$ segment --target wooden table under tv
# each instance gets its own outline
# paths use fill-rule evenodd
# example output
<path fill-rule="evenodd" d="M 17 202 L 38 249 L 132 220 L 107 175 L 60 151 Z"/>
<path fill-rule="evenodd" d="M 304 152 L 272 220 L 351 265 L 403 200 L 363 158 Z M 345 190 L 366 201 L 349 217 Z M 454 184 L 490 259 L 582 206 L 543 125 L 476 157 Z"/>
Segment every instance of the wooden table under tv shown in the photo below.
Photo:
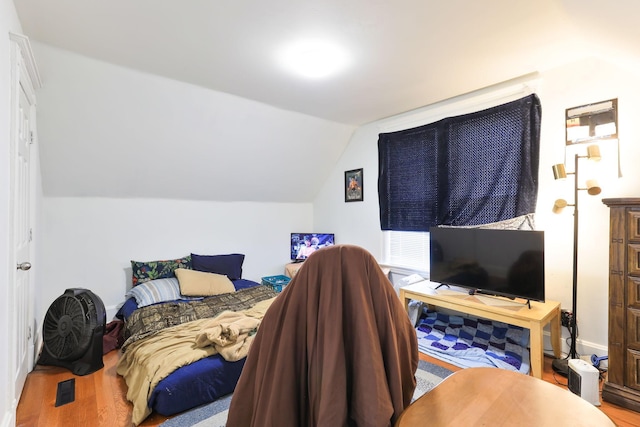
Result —
<path fill-rule="evenodd" d="M 550 325 L 551 342 L 555 358 L 561 358 L 561 311 L 559 302 L 547 300 L 543 303 L 534 301 L 530 301 L 530 307 L 524 302 L 515 301 L 505 298 L 482 295 L 471 295 L 466 291 L 459 288 L 447 288 L 446 286 L 435 289 L 440 284 L 428 281 L 423 281 L 400 288 L 400 298 L 407 310 L 410 300 L 422 301 L 432 308 L 439 307 L 479 317 L 522 327 L 530 330 L 530 363 L 532 375 L 537 378 L 542 378 L 543 366 L 543 330 L 546 325 Z"/>

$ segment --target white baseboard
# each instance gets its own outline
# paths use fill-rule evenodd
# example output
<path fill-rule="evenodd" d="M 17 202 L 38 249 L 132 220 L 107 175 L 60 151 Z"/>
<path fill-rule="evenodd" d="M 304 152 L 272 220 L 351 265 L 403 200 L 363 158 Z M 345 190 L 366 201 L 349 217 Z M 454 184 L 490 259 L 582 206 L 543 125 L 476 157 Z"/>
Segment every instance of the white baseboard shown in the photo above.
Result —
<path fill-rule="evenodd" d="M 576 342 L 576 353 L 582 358 L 589 361 L 594 354 L 598 357 L 608 356 L 608 347 L 600 344 L 582 340 L 578 338 Z M 543 334 L 545 354 L 554 357 L 550 337 L 550 332 L 546 331 Z M 570 349 L 566 341 L 567 336 L 563 335 L 561 343 L 562 345 L 562 357 L 564 357 L 569 353 Z M 608 366 L 608 360 L 603 360 L 600 364 L 601 368 L 606 369 Z"/>
<path fill-rule="evenodd" d="M 40 356 L 43 346 L 43 341 L 42 330 L 37 323 L 34 318 L 34 328 L 35 332 L 34 337 L 32 343 L 32 348 L 29 349 L 33 352 L 30 355 L 30 360 L 31 362 L 29 368 L 30 373 L 35 367 Z"/>

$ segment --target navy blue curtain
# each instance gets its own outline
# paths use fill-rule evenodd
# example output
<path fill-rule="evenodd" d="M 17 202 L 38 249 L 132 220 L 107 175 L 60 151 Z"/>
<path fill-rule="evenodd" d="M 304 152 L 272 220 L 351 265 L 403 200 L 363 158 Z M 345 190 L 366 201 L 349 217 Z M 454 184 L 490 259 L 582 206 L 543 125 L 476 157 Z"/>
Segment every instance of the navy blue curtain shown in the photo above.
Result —
<path fill-rule="evenodd" d="M 400 231 L 428 231 L 432 225 L 477 225 L 500 221 L 534 212 L 537 199 L 541 108 L 539 98 L 534 94 L 524 98 L 492 108 L 468 114 L 443 119 L 437 122 L 411 129 L 378 135 L 379 171 L 378 183 L 381 229 Z"/>

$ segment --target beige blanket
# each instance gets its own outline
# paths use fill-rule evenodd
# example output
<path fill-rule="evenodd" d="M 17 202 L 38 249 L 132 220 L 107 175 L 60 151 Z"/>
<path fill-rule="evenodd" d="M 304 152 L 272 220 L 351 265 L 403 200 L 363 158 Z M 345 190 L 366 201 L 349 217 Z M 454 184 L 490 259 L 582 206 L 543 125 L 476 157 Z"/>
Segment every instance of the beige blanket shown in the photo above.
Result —
<path fill-rule="evenodd" d="M 217 353 L 229 361 L 236 361 L 246 356 L 256 331 L 264 314 L 275 298 L 271 298 L 260 302 L 250 309 L 240 312 L 224 311 L 214 318 L 201 319 L 168 328 L 130 345 L 120 359 L 117 366 L 117 373 L 124 377 L 128 387 L 127 399 L 133 403 L 132 420 L 134 425 L 140 424 L 151 412 L 147 405 L 148 399 L 158 382 L 180 367 Z"/>

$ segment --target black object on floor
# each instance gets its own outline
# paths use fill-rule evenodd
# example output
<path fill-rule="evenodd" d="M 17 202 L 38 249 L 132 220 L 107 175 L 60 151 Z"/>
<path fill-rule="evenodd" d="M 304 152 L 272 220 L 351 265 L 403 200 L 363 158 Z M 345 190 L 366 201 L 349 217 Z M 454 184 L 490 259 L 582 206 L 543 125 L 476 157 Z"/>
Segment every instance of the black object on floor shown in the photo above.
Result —
<path fill-rule="evenodd" d="M 75 378 L 59 382 L 57 386 L 56 400 L 55 407 L 57 407 L 69 403 L 73 402 L 75 399 Z"/>
<path fill-rule="evenodd" d="M 565 359 L 554 359 L 552 362 L 552 369 L 557 373 L 565 377 L 568 377 L 569 372 L 568 363 L 569 359 L 567 358 Z"/>

